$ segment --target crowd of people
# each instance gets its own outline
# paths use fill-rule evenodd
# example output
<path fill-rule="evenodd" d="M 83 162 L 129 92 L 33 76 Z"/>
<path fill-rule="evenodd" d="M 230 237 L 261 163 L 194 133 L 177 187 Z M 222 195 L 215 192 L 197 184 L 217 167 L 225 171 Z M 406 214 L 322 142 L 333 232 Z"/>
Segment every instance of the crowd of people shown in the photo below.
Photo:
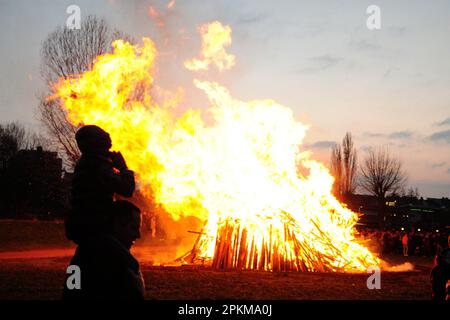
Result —
<path fill-rule="evenodd" d="M 431 299 L 441 301 L 450 299 L 450 237 L 448 232 L 443 232 L 439 230 L 429 231 L 431 230 L 411 229 L 409 232 L 403 228 L 399 230 L 393 229 L 388 230 L 384 229 L 367 229 L 359 230 L 359 237 L 372 251 L 380 253 L 382 255 L 402 255 L 406 257 L 411 256 L 423 256 L 434 257 L 434 263 L 430 275 L 432 291 Z"/>
<path fill-rule="evenodd" d="M 448 235 L 438 230 L 430 231 L 424 231 L 417 229 L 412 231 L 389 229 L 391 230 L 364 229 L 360 231 L 360 237 L 364 240 L 368 242 L 382 254 L 401 254 L 405 256 L 433 256 L 442 251 L 442 249 L 447 247 L 447 241 Z"/>

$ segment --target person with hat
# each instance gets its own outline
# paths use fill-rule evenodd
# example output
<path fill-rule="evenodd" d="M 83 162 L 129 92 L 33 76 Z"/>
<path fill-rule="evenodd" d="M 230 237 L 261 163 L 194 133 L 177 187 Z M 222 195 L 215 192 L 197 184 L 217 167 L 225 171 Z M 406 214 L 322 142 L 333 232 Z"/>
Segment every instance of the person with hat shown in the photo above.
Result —
<path fill-rule="evenodd" d="M 120 152 L 109 152 L 112 145 L 110 136 L 107 132 L 95 125 L 87 125 L 80 128 L 76 133 L 76 141 L 81 153 L 81 157 L 76 164 L 72 181 L 71 198 L 71 209 L 65 221 L 66 237 L 77 244 L 94 241 L 95 237 L 106 232 L 107 223 L 115 195 L 120 195 L 124 197 L 132 197 L 135 187 L 134 172 L 128 169 L 124 158 Z"/>

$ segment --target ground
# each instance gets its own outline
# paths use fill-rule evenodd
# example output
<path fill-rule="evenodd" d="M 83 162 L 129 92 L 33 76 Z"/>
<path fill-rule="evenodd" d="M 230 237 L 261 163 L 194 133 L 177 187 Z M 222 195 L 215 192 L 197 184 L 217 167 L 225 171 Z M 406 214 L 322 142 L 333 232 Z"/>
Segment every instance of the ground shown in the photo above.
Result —
<path fill-rule="evenodd" d="M 134 253 L 141 262 L 142 269 L 146 284 L 146 299 L 153 299 L 429 299 L 430 295 L 429 274 L 432 263 L 431 258 L 417 257 L 386 257 L 390 262 L 396 264 L 411 262 L 415 267 L 413 272 L 381 272 L 381 290 L 369 290 L 366 284 L 369 274 L 299 273 L 280 273 L 245 271 L 220 271 L 198 266 L 164 267 L 152 265 L 155 257 L 164 254 L 168 257 L 178 254 L 172 247 L 160 242 L 144 241 L 138 243 Z M 74 250 L 74 246 L 64 239 L 63 225 L 55 223 L 20 221 L 0 221 L 0 300 L 9 299 L 59 299 L 67 265 Z"/>

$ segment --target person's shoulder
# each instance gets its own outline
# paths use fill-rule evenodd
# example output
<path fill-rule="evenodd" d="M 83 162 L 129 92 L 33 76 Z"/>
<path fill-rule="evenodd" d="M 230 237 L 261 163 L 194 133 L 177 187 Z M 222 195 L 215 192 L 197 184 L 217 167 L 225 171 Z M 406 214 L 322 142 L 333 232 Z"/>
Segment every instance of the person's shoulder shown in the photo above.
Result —
<path fill-rule="evenodd" d="M 113 169 L 112 162 L 107 158 L 103 156 L 97 155 L 90 155 L 86 156 L 83 156 L 79 161 L 79 171 L 90 168 L 90 170 L 94 170 L 95 173 L 101 173 L 99 174 L 109 173 L 114 170 Z"/>
<path fill-rule="evenodd" d="M 75 166 L 75 172 L 86 169 L 86 168 L 94 166 L 98 164 L 99 163 L 99 159 L 95 156 L 93 155 L 83 154 L 77 162 Z"/>

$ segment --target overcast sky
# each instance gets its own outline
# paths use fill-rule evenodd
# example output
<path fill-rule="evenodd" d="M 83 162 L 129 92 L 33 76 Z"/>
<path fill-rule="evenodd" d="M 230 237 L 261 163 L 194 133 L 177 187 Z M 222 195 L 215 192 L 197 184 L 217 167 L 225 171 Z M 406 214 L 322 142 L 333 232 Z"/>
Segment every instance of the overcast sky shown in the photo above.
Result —
<path fill-rule="evenodd" d="M 186 103 L 202 103 L 190 83 L 192 75 L 181 67 L 182 61 L 197 54 L 201 41 L 195 28 L 203 23 L 219 20 L 232 28 L 233 43 L 228 51 L 236 56 L 236 68 L 222 74 L 214 73 L 214 79 L 228 87 L 236 98 L 243 100 L 270 98 L 293 109 L 297 118 L 311 126 L 305 141 L 306 147 L 312 150 L 317 159 L 328 162 L 332 144 L 342 139 L 346 131 L 352 131 L 361 159 L 369 147 L 387 144 L 402 161 L 409 175 L 409 185 L 417 188 L 424 197 L 450 197 L 450 1 L 366 1 L 362 0 L 322 1 L 265 1 L 257 0 L 235 1 L 203 1 L 177 0 L 173 10 L 167 10 L 168 1 L 138 1 L 100 0 L 96 1 L 0 0 L 0 122 L 20 121 L 32 128 L 38 128 L 39 123 L 36 119 L 37 94 L 43 86 L 39 73 L 41 43 L 56 26 L 64 24 L 67 18 L 66 9 L 71 3 L 80 6 L 82 18 L 91 13 L 105 18 L 112 27 L 123 31 L 137 38 L 148 36 L 155 40 L 160 53 L 159 79 L 168 87 L 185 86 L 188 90 Z M 368 30 L 366 26 L 366 8 L 373 3 L 381 8 L 381 30 Z M 150 4 L 162 14 L 166 27 L 160 29 L 147 13 Z"/>

